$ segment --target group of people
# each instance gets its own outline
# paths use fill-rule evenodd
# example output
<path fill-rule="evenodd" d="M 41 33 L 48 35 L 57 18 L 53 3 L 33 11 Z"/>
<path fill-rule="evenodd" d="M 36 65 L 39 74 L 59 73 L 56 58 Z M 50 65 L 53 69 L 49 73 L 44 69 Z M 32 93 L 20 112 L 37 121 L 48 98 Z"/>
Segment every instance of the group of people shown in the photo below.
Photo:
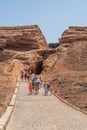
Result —
<path fill-rule="evenodd" d="M 38 78 L 34 73 L 32 74 L 31 75 L 31 82 L 30 82 L 28 87 L 29 89 L 29 94 L 33 94 L 37 95 L 39 92 L 40 87 L 41 89 L 42 82 L 42 78 L 40 77 Z"/>
<path fill-rule="evenodd" d="M 21 80 L 26 82 L 27 80 L 29 83 L 28 88 L 30 96 L 32 94 L 38 95 L 37 94 L 39 93 L 39 89 L 43 87 L 41 86 L 43 86 L 45 94 L 46 97 L 48 95 L 48 91 L 52 92 L 51 91 L 51 86 L 50 85 L 46 80 L 43 84 L 42 82 L 42 78 L 41 77 L 37 77 L 34 73 L 30 74 L 29 74 L 28 70 L 23 71 L 22 69 L 21 72 Z"/>
<path fill-rule="evenodd" d="M 45 94 L 46 97 L 48 95 L 48 91 L 50 91 L 52 95 L 51 86 L 50 85 L 46 80 L 42 85 L 42 78 L 41 77 L 39 78 L 36 77 L 35 80 L 33 77 L 32 82 L 31 81 L 28 87 L 29 89 L 29 94 L 33 94 L 37 95 L 39 93 L 39 89 L 43 87 L 41 86 L 43 86 Z"/>
<path fill-rule="evenodd" d="M 21 70 L 21 80 L 26 82 L 27 80 L 29 83 L 29 78 L 30 78 L 28 70 L 23 71 L 25 70 Z"/>

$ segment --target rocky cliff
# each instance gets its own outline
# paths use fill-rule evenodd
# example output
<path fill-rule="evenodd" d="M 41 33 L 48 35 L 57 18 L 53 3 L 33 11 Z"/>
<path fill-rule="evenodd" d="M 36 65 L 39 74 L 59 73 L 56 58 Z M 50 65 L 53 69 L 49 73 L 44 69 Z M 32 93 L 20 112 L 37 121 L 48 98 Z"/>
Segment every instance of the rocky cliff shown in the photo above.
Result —
<path fill-rule="evenodd" d="M 64 31 L 64 33 L 62 35 L 59 46 L 56 50 L 55 48 L 56 52 L 57 53 L 53 54 L 53 57 L 56 59 L 53 61 L 52 62 L 53 67 L 52 65 L 53 69 L 56 63 L 57 63 L 58 68 L 57 66 L 58 69 L 59 67 L 59 71 L 63 69 L 64 67 L 64 69 L 70 71 L 68 70 L 73 71 L 87 71 L 87 27 L 69 27 L 69 29 Z M 50 59 L 50 63 L 51 61 L 52 56 L 51 54 L 51 58 L 49 57 Z M 50 69 L 50 67 L 47 68 Z M 50 65 L 51 65 L 51 63 L 49 64 Z M 54 61 L 54 65 L 53 63 Z M 46 63 L 48 64 L 47 62 Z"/>
<path fill-rule="evenodd" d="M 41 31 L 37 25 L 33 25 L 35 26 L 5 27 L 0 27 L 0 113 L 1 115 L 6 108 L 13 92 L 15 87 L 15 83 L 18 76 L 20 76 L 20 70 L 23 69 L 28 69 L 37 74 L 42 74 L 43 78 L 43 80 L 47 80 L 46 79 L 50 82 L 54 92 L 69 102 L 75 105 L 75 106 L 82 107 L 83 105 L 83 109 L 84 109 L 87 103 L 87 96 L 86 92 L 87 82 L 87 35 L 86 37 L 87 31 L 87 27 L 69 27 L 69 29 L 65 30 L 61 37 L 60 44 L 57 48 L 53 49 L 50 49 L 47 44 L 45 39 Z"/>
<path fill-rule="evenodd" d="M 78 107 L 79 107 L 86 110 L 87 98 L 87 90 L 86 92 L 87 84 L 87 27 L 69 27 L 69 29 L 65 30 L 61 37 L 60 44 L 58 48 L 56 48 L 56 52 L 48 57 L 44 62 L 43 65 L 44 68 L 43 75 L 45 75 L 53 85 L 53 90 L 55 90 L 55 93 L 62 97 L 64 99 Z"/>
<path fill-rule="evenodd" d="M 69 43 L 77 42 L 81 41 L 79 42 L 83 41 L 87 41 L 87 27 L 80 27 L 70 26 L 69 29 L 65 30 L 63 34 L 62 35 L 61 41 L 59 42 L 64 43 Z"/>
<path fill-rule="evenodd" d="M 0 48 L 3 49 L 12 49 L 12 48 L 17 51 L 18 50 L 20 51 L 21 49 L 19 48 L 21 48 L 26 51 L 27 50 L 38 49 L 42 48 L 42 49 L 46 47 L 47 46 L 46 41 L 41 31 L 37 25 L 33 25 L 35 26 L 26 26 L 10 27 L 0 27 Z"/>
<path fill-rule="evenodd" d="M 20 76 L 20 70 L 23 69 L 31 69 L 35 72 L 38 67 L 42 65 L 43 60 L 43 56 L 42 55 L 46 52 L 44 51 L 48 50 L 48 46 L 44 36 L 43 35 L 40 29 L 37 25 L 32 25 L 34 26 L 27 26 L 9 27 L 0 27 L 0 114 L 2 114 L 3 110 L 5 110 L 10 100 L 12 94 L 14 90 L 17 77 Z M 38 73 L 40 73 L 41 69 L 40 69 Z"/>
<path fill-rule="evenodd" d="M 66 63 L 68 67 L 68 69 L 71 68 L 69 69 L 83 71 L 87 71 L 87 56 L 86 58 L 87 54 L 87 27 L 69 27 L 69 29 L 65 31 L 64 32 L 61 38 L 61 43 L 63 47 L 64 45 L 67 49 L 67 54 L 65 58 L 64 63 Z"/>

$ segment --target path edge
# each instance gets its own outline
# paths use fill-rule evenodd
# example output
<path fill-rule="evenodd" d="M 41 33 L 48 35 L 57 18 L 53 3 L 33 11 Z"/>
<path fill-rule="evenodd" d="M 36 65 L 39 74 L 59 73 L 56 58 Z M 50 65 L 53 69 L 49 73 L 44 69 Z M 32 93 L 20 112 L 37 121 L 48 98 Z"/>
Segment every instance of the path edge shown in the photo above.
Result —
<path fill-rule="evenodd" d="M 80 112 L 85 114 L 86 116 L 87 114 L 87 112 L 77 107 L 66 101 L 59 96 L 54 93 L 51 93 L 62 102 L 71 107 L 75 109 L 76 110 L 80 111 Z"/>
<path fill-rule="evenodd" d="M 1 116 L 0 121 L 0 130 L 6 130 L 6 126 L 7 126 L 9 120 L 14 108 L 16 100 L 18 90 L 19 84 L 20 86 L 20 81 L 19 76 L 16 81 L 16 84 L 15 89 L 12 96 L 8 106 L 3 115 Z"/>

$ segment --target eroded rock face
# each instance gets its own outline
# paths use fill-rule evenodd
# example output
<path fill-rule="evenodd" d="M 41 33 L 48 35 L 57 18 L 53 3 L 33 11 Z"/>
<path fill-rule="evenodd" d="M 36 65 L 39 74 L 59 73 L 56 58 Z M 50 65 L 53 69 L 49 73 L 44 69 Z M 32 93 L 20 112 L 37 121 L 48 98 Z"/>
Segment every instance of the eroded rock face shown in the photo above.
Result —
<path fill-rule="evenodd" d="M 59 42 L 64 43 L 70 43 L 82 41 L 87 41 L 87 27 L 76 27 L 73 26 L 69 27 L 69 29 L 65 30 L 63 34 L 62 35 L 61 41 Z"/>
<path fill-rule="evenodd" d="M 45 39 L 41 31 L 37 25 L 33 25 L 35 26 L 26 26 L 10 27 L 0 27 L 0 48 L 3 49 L 1 48 L 9 49 L 13 49 L 17 51 L 18 49 L 18 51 L 22 50 L 19 48 L 21 48 L 26 51 L 34 49 L 46 48 L 47 46 L 46 40 Z"/>
<path fill-rule="evenodd" d="M 71 73 L 72 71 L 77 72 L 87 72 L 87 39 L 86 41 L 87 35 L 86 37 L 87 32 L 87 28 L 85 27 L 70 27 L 68 30 L 64 31 L 64 32 L 61 38 L 59 47 L 55 49 L 56 51 L 53 55 L 49 56 L 44 62 L 43 67 L 44 65 L 44 71 L 48 73 L 53 72 L 50 70 L 53 70 L 55 74 L 59 73 L 59 72 L 63 73 L 67 71 L 67 72 Z"/>
<path fill-rule="evenodd" d="M 57 48 L 55 53 L 48 57 L 43 63 L 43 67 L 44 69 L 43 74 L 45 78 L 49 80 L 52 84 L 52 85 L 54 92 L 72 104 L 85 110 L 87 110 L 85 107 L 87 103 L 87 93 L 86 89 L 87 85 L 87 34 L 87 28 L 83 27 L 70 27 L 68 30 L 64 31 L 64 32 L 61 38 L 59 47 Z"/>
<path fill-rule="evenodd" d="M 38 66 L 37 62 L 41 63 L 43 62 L 43 58 L 42 55 L 39 54 L 38 51 L 42 51 L 43 50 L 48 49 L 48 46 L 44 36 L 43 35 L 41 31 L 37 25 L 33 25 L 35 26 L 30 26 L 6 27 L 0 27 L 0 115 L 3 113 L 7 106 L 10 100 L 10 99 L 15 87 L 17 78 L 20 77 L 20 70 L 23 69 L 30 69 L 34 71 L 36 74 L 36 70 Z"/>
<path fill-rule="evenodd" d="M 74 70 L 77 71 L 77 70 L 82 71 L 87 71 L 87 56 L 86 58 L 87 54 L 87 50 L 86 52 L 87 48 L 87 27 L 69 27 L 69 29 L 65 31 L 64 32 L 61 38 L 61 44 L 62 46 L 67 48 L 67 54 L 64 61 L 68 67 L 68 69 Z"/>
<path fill-rule="evenodd" d="M 71 27 L 63 33 L 62 38 L 61 36 L 60 44 L 58 48 L 52 49 L 48 48 L 48 46 L 44 37 L 37 25 L 33 26 L 13 27 L 0 27 L 0 91 L 1 89 L 0 94 L 1 95 L 0 100 L 0 112 L 2 115 L 3 109 L 5 110 L 7 106 L 15 87 L 15 83 L 18 76 L 20 76 L 20 69 L 24 69 L 33 70 L 31 71 L 38 74 L 42 73 L 43 79 L 47 79 L 49 82 L 53 84 L 52 86 L 55 93 L 64 98 L 68 101 L 78 106 L 84 105 L 87 104 L 87 95 L 85 89 L 85 88 L 87 84 L 87 35 L 86 37 L 87 28 L 83 27 Z M 81 96 L 86 99 L 83 104 L 83 100 L 81 98 Z"/>

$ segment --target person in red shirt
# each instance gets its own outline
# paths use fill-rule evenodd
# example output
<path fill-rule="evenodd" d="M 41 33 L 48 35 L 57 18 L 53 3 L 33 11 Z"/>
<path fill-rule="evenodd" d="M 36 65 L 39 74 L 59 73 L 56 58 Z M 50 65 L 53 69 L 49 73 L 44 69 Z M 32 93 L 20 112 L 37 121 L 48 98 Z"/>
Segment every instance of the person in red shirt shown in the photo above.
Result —
<path fill-rule="evenodd" d="M 33 90 L 33 87 L 31 82 L 28 87 L 29 91 L 30 96 L 31 95 Z"/>

